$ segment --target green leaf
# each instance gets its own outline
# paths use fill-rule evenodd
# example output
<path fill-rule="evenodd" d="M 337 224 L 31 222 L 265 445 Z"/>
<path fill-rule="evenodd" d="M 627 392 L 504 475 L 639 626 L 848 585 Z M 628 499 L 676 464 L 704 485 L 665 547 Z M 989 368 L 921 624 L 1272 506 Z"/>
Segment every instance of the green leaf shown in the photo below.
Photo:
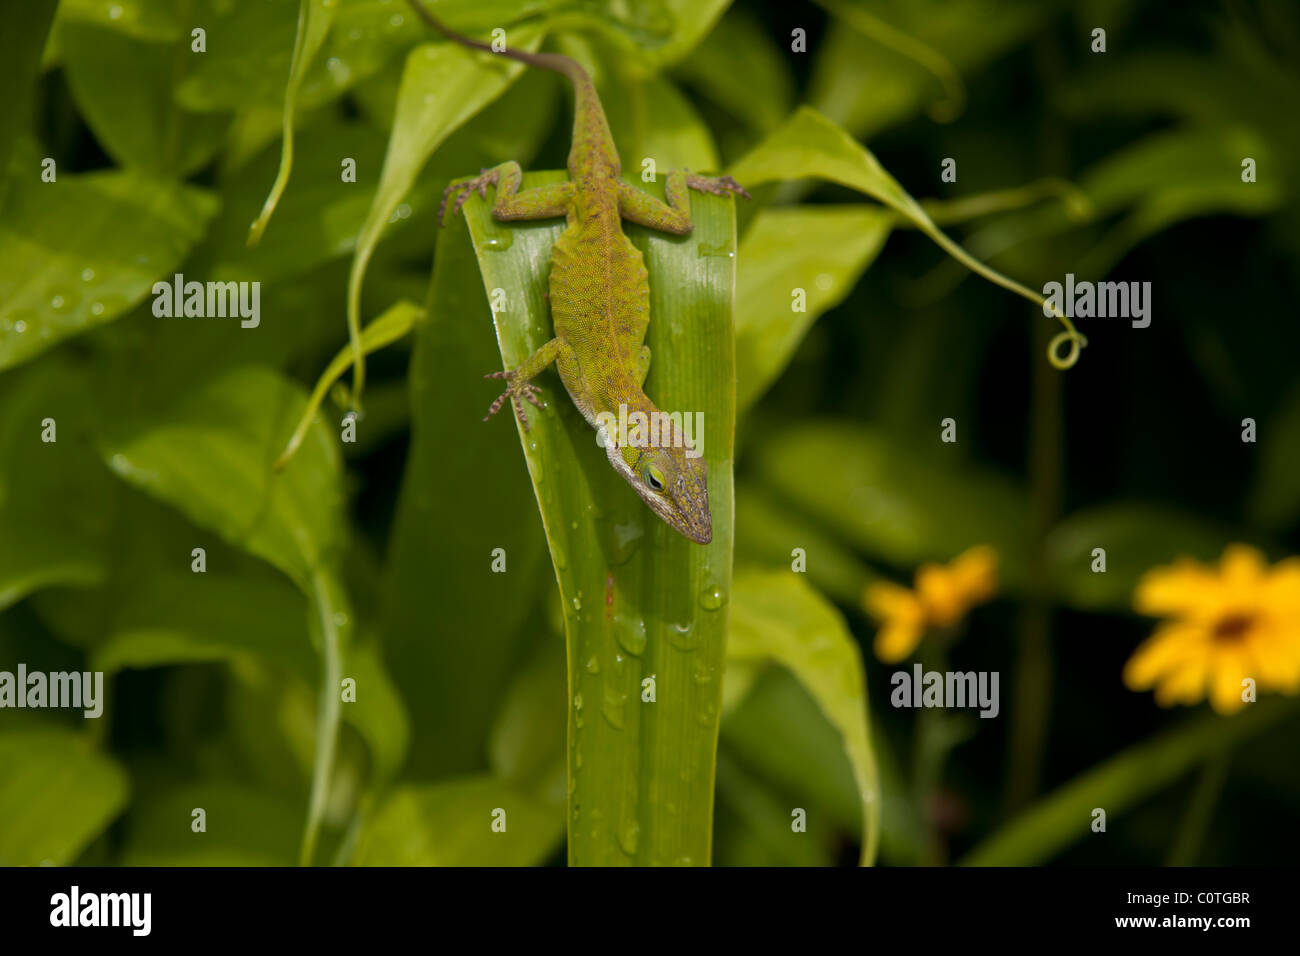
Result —
<path fill-rule="evenodd" d="M 786 367 L 814 320 L 844 299 L 881 249 L 892 228 L 894 217 L 888 212 L 863 205 L 849 206 L 801 206 L 770 208 L 759 212 L 741 241 L 737 271 L 736 339 L 738 407 L 743 411 L 767 389 Z M 794 288 L 805 292 L 802 311 L 795 311 Z"/>
<path fill-rule="evenodd" d="M 753 150 L 731 167 L 730 174 L 740 182 L 750 187 L 769 182 L 814 178 L 835 182 L 868 195 L 893 210 L 928 236 L 947 253 L 967 268 L 991 282 L 1043 307 L 1044 297 L 1031 289 L 998 273 L 974 258 L 940 230 L 922 208 L 880 164 L 873 154 L 824 116 L 805 105 Z M 1058 367 L 1068 367 L 1076 361 L 1084 342 L 1065 315 L 1057 315 L 1066 330 L 1053 339 L 1048 350 L 1049 359 Z M 1060 344 L 1067 344 L 1070 348 L 1063 357 L 1057 351 Z"/>
<path fill-rule="evenodd" d="M 1172 783 L 1210 756 L 1231 748 L 1295 711 L 1295 701 L 1271 701 L 1252 705 L 1244 712 L 1229 718 L 1211 714 L 1185 723 L 1177 729 L 1123 751 L 1064 785 L 975 847 L 960 863 L 975 866 L 1013 866 L 1038 865 L 1053 859 L 1059 852 L 1092 835 L 1093 808 L 1104 808 L 1109 822 Z"/>
<path fill-rule="evenodd" d="M 762 572 L 741 570 L 735 575 L 727 651 L 728 659 L 748 662 L 771 659 L 789 670 L 803 685 L 842 737 L 844 751 L 852 768 L 863 820 L 862 865 L 874 863 L 878 840 L 880 796 L 869 735 L 866 687 L 860 652 L 841 614 L 798 576 L 790 572 Z"/>
<path fill-rule="evenodd" d="M 1143 572 L 1183 556 L 1215 563 L 1228 543 L 1240 538 L 1229 525 L 1217 524 L 1167 506 L 1118 501 L 1069 515 L 1053 528 L 1047 540 L 1048 563 L 1062 600 L 1073 607 L 1101 611 L 1127 611 L 1132 609 L 1134 591 Z M 1105 573 L 1093 572 L 1095 548 L 1105 549 Z"/>
<path fill-rule="evenodd" d="M 410 773 L 425 778 L 485 770 L 485 745 L 524 641 L 521 629 L 531 629 L 539 591 L 545 586 L 543 537 L 531 491 L 511 430 L 499 421 L 481 422 L 495 390 L 485 389 L 482 376 L 501 365 L 490 316 L 474 276 L 477 262 L 463 227 L 458 224 L 440 232 L 427 314 L 417 322 L 409 374 L 412 438 L 390 543 L 383 641 L 394 674 L 411 709 L 413 738 Z M 505 549 L 506 573 L 492 573 L 493 552 Z M 453 502 L 463 520 L 447 521 L 448 502 Z"/>
<path fill-rule="evenodd" d="M 156 278 L 171 273 L 200 236 L 217 205 L 209 194 L 196 188 L 163 182 L 133 172 L 109 172 L 67 177 L 54 183 L 31 182 L 13 190 L 0 229 L 0 370 L 27 360 L 65 339 L 117 317 L 145 298 Z"/>
<path fill-rule="evenodd" d="M 786 56 L 757 17 L 744 9 L 733 7 L 696 48 L 691 56 L 682 60 L 674 71 L 712 101 L 757 131 L 765 133 L 779 124 L 789 112 L 794 102 L 794 79 Z"/>
<path fill-rule="evenodd" d="M 360 352 L 360 313 L 361 287 L 367 267 L 384 228 L 431 154 L 449 135 L 504 92 L 522 70 L 522 64 L 490 57 L 450 43 L 424 44 L 412 50 L 406 60 L 392 133 L 376 193 L 368 215 L 359 233 L 349 278 L 348 301 L 348 324 L 354 359 L 353 394 L 358 401 L 364 386 L 364 359 Z M 513 42 L 521 49 L 536 50 L 543 36 L 540 31 L 524 28 L 517 32 Z"/>
<path fill-rule="evenodd" d="M 59 23 L 83 23 L 111 29 L 122 34 L 144 40 L 163 41 L 177 40 L 181 33 L 175 0 L 60 0 L 58 15 Z"/>
<path fill-rule="evenodd" d="M 1300 472 L 1300 386 L 1287 397 L 1278 413 L 1259 428 L 1259 463 L 1248 499 L 1248 506 L 1253 521 L 1272 531 L 1281 531 L 1291 527 L 1300 519 L 1300 482 L 1295 479 Z"/>
<path fill-rule="evenodd" d="M 930 559 L 948 561 L 971 546 L 989 544 L 998 551 L 1000 582 L 1014 590 L 1026 575 L 1024 495 L 1009 481 L 938 452 L 926 457 L 867 427 L 842 422 L 822 421 L 791 427 L 778 432 L 753 448 L 754 463 L 766 486 L 865 553 L 907 569 Z"/>
<path fill-rule="evenodd" d="M 0 866 L 68 865 L 74 862 L 80 852 L 116 818 L 127 804 L 129 784 L 126 773 L 114 761 L 95 752 L 84 735 L 61 730 L 30 730 L 0 733 L 0 765 L 5 771 L 0 777 Z"/>
<path fill-rule="evenodd" d="M 269 370 L 250 366 L 234 369 L 192 391 L 171 408 L 136 418 L 119 417 L 108 425 L 101 449 L 111 468 L 130 483 L 179 509 L 197 524 L 215 531 L 226 541 L 275 565 L 310 595 L 314 575 L 336 558 L 343 543 L 342 498 L 338 445 L 322 424 L 310 429 L 300 451 L 283 473 L 272 472 L 272 461 L 307 404 L 298 388 Z"/>
<path fill-rule="evenodd" d="M 784 506 L 756 483 L 741 481 L 738 486 L 736 501 L 736 562 L 760 565 L 772 569 L 791 568 L 796 558 L 795 549 L 802 549 L 808 576 L 815 587 L 843 605 L 855 606 L 859 603 L 864 589 L 877 576 L 851 550 L 805 517 Z"/>
<path fill-rule="evenodd" d="M 324 805 L 341 711 L 340 688 L 345 627 L 351 627 L 348 602 L 333 567 L 343 545 L 341 465 L 337 446 L 323 426 L 312 428 L 296 457 L 282 473 L 273 473 L 272 461 L 306 406 L 300 391 L 272 371 L 242 366 L 201 385 L 159 416 L 116 419 L 100 443 L 108 464 L 127 481 L 175 507 L 200 526 L 210 528 L 228 542 L 270 562 L 288 575 L 313 602 L 312 626 L 315 643 L 323 654 L 316 765 L 302 860 L 310 863 Z"/>
<path fill-rule="evenodd" d="M 211 866 L 232 867 L 292 865 L 301 809 L 280 797 L 237 784 L 213 781 L 174 787 L 144 798 L 129 816 L 126 846 L 122 861 L 123 866 Z M 194 810 L 203 809 L 205 831 L 194 832 Z"/>
<path fill-rule="evenodd" d="M 206 54 L 192 53 L 188 31 L 171 43 L 144 42 L 119 31 L 67 20 L 61 30 L 67 80 L 79 110 L 105 151 L 119 164 L 169 178 L 182 178 L 205 166 L 220 147 L 230 120 L 226 114 L 188 112 L 174 101 L 172 91 Z"/>
<path fill-rule="evenodd" d="M 288 182 L 293 163 L 294 119 L 296 98 L 307 69 L 323 42 L 333 20 L 337 0 L 301 0 L 297 31 L 288 78 L 284 91 L 281 158 L 276 177 L 261 212 L 250 228 L 248 240 L 251 246 L 259 242 Z M 258 61 L 249 50 L 241 49 L 239 60 L 244 63 L 256 63 L 263 76 L 269 67 L 267 63 Z M 241 107 L 249 101 L 244 96 L 235 106 Z"/>
<path fill-rule="evenodd" d="M 1024 40 L 1051 15 L 1051 4 L 1008 3 L 1003 0 L 969 0 L 958 5 L 940 0 L 910 0 L 882 3 L 859 0 L 818 0 L 834 16 L 814 57 L 808 100 L 812 106 L 863 139 L 910 118 L 927 108 L 932 117 L 945 121 L 954 118 L 964 108 L 966 93 L 960 73 L 974 70 Z"/>
<path fill-rule="evenodd" d="M 734 206 L 729 200 L 703 195 L 691 198 L 695 229 L 690 237 L 671 237 L 628 225 L 627 233 L 644 256 L 650 279 L 650 320 L 647 342 L 654 356 L 645 390 L 664 410 L 700 411 L 704 415 L 713 536 L 710 546 L 693 544 L 659 520 L 610 467 L 593 433 L 549 374 L 538 381 L 547 409 L 533 413 L 530 433 L 519 431 L 551 551 L 565 613 L 571 699 L 569 718 L 571 806 L 569 853 L 572 864 L 705 863 L 709 860 L 713 771 L 731 566 L 734 369 L 731 295 L 734 288 Z M 545 303 L 551 248 L 563 225 L 556 222 L 498 224 L 477 195 L 464 206 L 486 290 L 506 289 L 507 309 L 494 315 L 504 366 L 512 369 L 552 336 Z M 642 680 L 655 674 L 658 702 L 642 704 Z M 524 189 L 564 178 L 559 173 L 525 175 Z M 478 378 L 476 369 L 458 378 L 468 390 Z"/>
<path fill-rule="evenodd" d="M 477 776 L 423 786 L 405 786 L 394 791 L 364 825 L 352 863 L 361 866 L 538 866 L 558 846 L 563 834 L 563 809 L 542 804 L 490 776 Z"/>
<path fill-rule="evenodd" d="M 5 30 L 0 33 L 0 87 L 6 91 L 7 105 L 5 110 L 0 112 L 0 205 L 4 199 L 10 163 L 16 141 L 31 129 L 33 93 L 41 65 L 41 54 L 55 14 L 56 0 L 32 0 L 6 12 Z M 27 174 L 35 178 L 39 171 L 32 167 Z"/>
<path fill-rule="evenodd" d="M 0 377 L 0 610 L 42 588 L 61 585 L 88 587 L 102 582 L 106 572 L 106 544 L 111 525 L 112 476 L 87 443 L 83 421 L 86 408 L 93 402 L 85 371 L 61 355 Z M 56 442 L 41 440 L 48 418 L 54 421 Z"/>

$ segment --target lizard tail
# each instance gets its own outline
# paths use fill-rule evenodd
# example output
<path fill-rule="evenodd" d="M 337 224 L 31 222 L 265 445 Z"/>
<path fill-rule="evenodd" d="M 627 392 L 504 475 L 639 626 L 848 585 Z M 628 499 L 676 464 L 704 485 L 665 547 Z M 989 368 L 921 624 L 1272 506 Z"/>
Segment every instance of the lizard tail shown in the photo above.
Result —
<path fill-rule="evenodd" d="M 508 48 L 499 50 L 456 31 L 445 25 L 430 13 L 420 0 L 410 0 L 410 4 L 417 14 L 430 26 L 449 39 L 466 47 L 511 58 L 529 65 L 554 71 L 566 76 L 579 87 L 589 86 L 592 81 L 581 65 L 568 56 L 554 53 L 534 53 Z"/>

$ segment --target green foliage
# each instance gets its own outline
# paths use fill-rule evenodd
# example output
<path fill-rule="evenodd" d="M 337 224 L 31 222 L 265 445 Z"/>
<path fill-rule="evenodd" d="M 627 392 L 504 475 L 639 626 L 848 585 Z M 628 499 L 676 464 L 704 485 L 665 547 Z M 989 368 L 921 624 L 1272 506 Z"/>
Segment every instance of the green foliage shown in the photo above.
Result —
<path fill-rule="evenodd" d="M 569 135 L 569 93 L 555 76 L 445 43 L 398 0 L 31 0 L 7 18 L 0 45 L 8 102 L 0 118 L 0 670 L 103 671 L 105 714 L 0 709 L 0 863 L 172 865 L 538 865 L 548 863 L 823 865 L 848 862 L 1013 864 L 1147 859 L 1166 841 L 1198 860 L 1196 840 L 1137 830 L 1181 801 L 1177 784 L 1198 765 L 1231 753 L 1241 839 L 1217 833 L 1203 860 L 1272 859 L 1272 807 L 1300 792 L 1285 752 L 1295 709 L 1267 700 L 1240 716 L 1170 723 L 1119 682 L 1124 658 L 1153 625 L 1132 613 L 1133 587 L 1150 568 L 1250 541 L 1277 560 L 1298 550 L 1300 401 L 1292 383 L 1295 220 L 1300 138 L 1287 118 L 1300 91 L 1300 26 L 1284 2 L 1165 22 L 1154 4 L 1108 4 L 1112 51 L 1091 57 L 1068 3 L 821 0 L 797 8 L 811 45 L 796 54 L 765 4 L 723 0 L 439 0 L 435 10 L 458 30 L 576 56 L 595 77 L 629 181 L 659 196 L 668 169 L 727 170 L 755 195 L 751 203 L 694 195 L 695 234 L 680 239 L 628 226 L 651 274 L 650 394 L 663 407 L 704 410 L 715 539 L 701 548 L 662 525 L 612 470 L 553 373 L 528 432 L 480 419 L 498 390 L 480 376 L 516 364 L 551 335 L 546 276 L 559 222 L 500 224 L 477 195 L 441 230 L 434 210 L 447 183 L 512 158 L 531 171 L 562 168 Z M 941 721 L 886 707 L 889 674 L 865 656 L 877 625 L 862 614 L 864 590 L 983 543 L 999 552 L 999 599 L 917 654 L 1003 675 L 1003 720 Z M 1153 330 L 1049 324 L 1034 288 L 1064 276 L 1157 279 Z M 153 315 L 151 291 L 179 272 L 192 281 L 260 282 L 262 321 Z M 1041 729 L 1051 753 L 1045 796 L 1002 819 L 1010 780 L 996 757 L 1023 727 Z M 1117 822 L 1103 847 L 1087 827 L 1097 806 Z M 1023 675 L 1038 675 L 1044 712 L 1026 711 Z M 944 156 L 961 157 L 956 184 L 937 176 Z M 1239 441 L 1244 418 L 1256 420 L 1259 444 Z M 946 417 L 958 420 L 958 442 L 938 441 Z M 529 171 L 526 186 L 564 175 Z"/>

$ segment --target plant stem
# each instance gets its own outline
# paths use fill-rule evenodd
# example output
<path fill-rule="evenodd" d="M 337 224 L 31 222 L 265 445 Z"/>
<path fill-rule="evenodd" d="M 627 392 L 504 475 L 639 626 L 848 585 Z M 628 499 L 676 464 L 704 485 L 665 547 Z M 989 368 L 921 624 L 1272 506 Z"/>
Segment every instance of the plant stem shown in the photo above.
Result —
<path fill-rule="evenodd" d="M 1226 782 L 1232 753 L 1225 749 L 1214 754 L 1205 762 L 1176 837 L 1166 861 L 1167 866 L 1189 866 L 1195 864 L 1199 856 L 1216 808 Z"/>

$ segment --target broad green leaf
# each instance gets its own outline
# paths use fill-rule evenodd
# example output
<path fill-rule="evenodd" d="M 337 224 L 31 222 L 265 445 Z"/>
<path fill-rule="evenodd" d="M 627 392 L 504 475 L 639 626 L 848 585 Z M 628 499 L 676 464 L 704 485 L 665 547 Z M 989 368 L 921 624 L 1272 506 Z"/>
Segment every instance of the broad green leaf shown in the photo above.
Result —
<path fill-rule="evenodd" d="M 998 576 L 1003 586 L 1013 590 L 1023 581 L 1026 573 L 1024 495 L 1010 481 L 939 452 L 926 457 L 865 426 L 824 420 L 783 429 L 754 447 L 752 460 L 765 486 L 871 557 L 909 568 L 928 560 L 949 560 L 974 545 L 992 545 L 998 553 Z M 938 422 L 934 440 L 938 446 Z"/>
<path fill-rule="evenodd" d="M 61 0 L 58 13 L 59 23 L 85 23 L 113 30 L 142 40 L 169 41 L 177 39 L 181 33 L 181 24 L 177 17 L 177 5 L 174 0 Z"/>
<path fill-rule="evenodd" d="M 142 799 L 129 814 L 123 866 L 290 866 L 294 862 L 297 831 L 302 809 L 275 795 L 239 784 L 216 781 L 177 786 Z M 204 810 L 204 832 L 193 831 L 195 809 Z"/>
<path fill-rule="evenodd" d="M 975 847 L 960 863 L 975 866 L 1022 866 L 1045 864 L 1071 845 L 1092 836 L 1093 808 L 1103 807 L 1111 820 L 1168 786 L 1212 755 L 1227 750 L 1295 712 L 1295 701 L 1269 701 L 1251 705 L 1244 713 L 1228 718 L 1212 714 L 1185 723 L 1177 729 L 1124 750 L 1061 787 Z"/>
<path fill-rule="evenodd" d="M 0 816 L 0 866 L 67 865 L 118 816 L 128 802 L 129 781 L 126 774 L 115 761 L 96 752 L 85 735 L 54 729 L 34 729 L 0 733 Z M 112 693 L 106 684 L 103 693 Z"/>
<path fill-rule="evenodd" d="M 1300 517 L 1300 435 L 1300 388 L 1295 388 L 1283 403 L 1279 412 L 1258 427 L 1259 463 L 1248 499 L 1251 518 L 1267 529 L 1281 531 L 1292 527 Z"/>
<path fill-rule="evenodd" d="M 323 659 L 318 722 L 318 751 L 302 859 L 311 861 L 331 770 L 341 705 L 339 694 L 345 627 L 351 628 L 347 599 L 332 568 L 343 545 L 341 466 L 337 446 L 323 426 L 311 429 L 298 454 L 281 474 L 273 472 L 272 463 L 306 404 L 298 389 L 265 368 L 240 367 L 198 387 L 161 416 L 114 421 L 100 448 L 112 468 L 127 481 L 175 507 L 200 526 L 210 528 L 227 541 L 274 564 L 295 581 L 313 603 L 312 634 Z"/>
<path fill-rule="evenodd" d="M 254 245 L 259 242 L 288 182 L 293 163 L 294 119 L 296 98 L 307 69 L 323 42 L 332 22 L 338 0 L 301 0 L 296 36 L 288 78 L 284 91 L 281 159 L 273 185 L 259 216 L 250 228 L 249 243 Z M 246 62 L 253 60 L 248 50 L 242 52 L 241 61 Z M 243 106 L 246 99 L 235 105 Z M 261 63 L 263 71 L 268 65 Z"/>
<path fill-rule="evenodd" d="M 106 572 L 106 547 L 111 525 L 112 476 L 86 444 L 85 411 L 93 401 L 88 385 L 88 371 L 62 356 L 0 375 L 0 610 L 42 588 L 61 585 L 84 587 L 102 582 Z M 55 442 L 41 440 L 49 419 L 53 419 Z"/>
<path fill-rule="evenodd" d="M 876 576 L 850 549 L 806 518 L 784 507 L 757 483 L 741 481 L 738 485 L 736 499 L 736 557 L 738 563 L 748 563 L 773 569 L 792 568 L 797 559 L 802 556 L 804 571 L 815 586 L 841 604 L 851 606 L 859 604 L 864 589 Z"/>
<path fill-rule="evenodd" d="M 101 445 L 105 459 L 120 476 L 148 493 L 176 507 L 199 526 L 210 528 L 230 543 L 270 562 L 294 580 L 305 593 L 313 593 L 313 577 L 336 558 L 342 545 L 342 497 L 338 445 L 323 425 L 310 429 L 299 452 L 282 473 L 272 472 L 272 462 L 306 405 L 300 390 L 273 372 L 252 366 L 235 369 L 196 389 L 171 408 L 139 419 L 121 418 L 110 423 Z"/>
<path fill-rule="evenodd" d="M 814 321 L 846 296 L 881 249 L 892 228 L 894 218 L 889 212 L 864 205 L 848 206 L 800 206 L 771 208 L 759 212 L 741 241 L 737 271 L 736 345 L 738 407 L 743 411 L 757 399 L 783 371 Z M 793 290 L 803 290 L 800 302 L 795 300 Z"/>
<path fill-rule="evenodd" d="M 661 6 L 666 12 L 671 31 L 664 42 L 656 44 L 641 53 L 641 57 L 651 66 L 661 68 L 677 63 L 687 56 L 711 30 L 733 0 L 657 0 L 654 6 Z"/>
<path fill-rule="evenodd" d="M 533 615 L 539 590 L 545 586 L 543 541 L 534 499 L 510 429 L 503 421 L 481 422 L 496 391 L 481 376 L 501 366 L 489 311 L 473 278 L 477 265 L 463 227 L 458 222 L 440 233 L 428 310 L 417 323 L 409 375 L 412 437 L 390 543 L 383 642 L 394 675 L 411 709 L 413 738 L 410 773 L 425 778 L 485 770 L 485 744 L 525 639 L 520 633 Z M 494 549 L 504 549 L 505 573 L 493 573 Z M 450 501 L 460 520 L 447 521 Z"/>
<path fill-rule="evenodd" d="M 27 360 L 67 338 L 117 317 L 143 299 L 159 276 L 169 276 L 200 236 L 216 205 L 210 194 L 196 188 L 163 182 L 132 172 L 116 171 L 66 177 L 54 183 L 14 184 L 0 229 L 0 370 Z"/>
<path fill-rule="evenodd" d="M 32 0 L 6 11 L 6 25 L 0 36 L 0 88 L 5 89 L 8 102 L 5 110 L 0 112 L 0 206 L 5 196 L 10 162 L 16 141 L 30 129 L 33 95 L 41 64 L 41 53 L 55 13 L 56 0 Z M 38 175 L 38 169 L 34 167 L 27 172 L 34 178 Z"/>
<path fill-rule="evenodd" d="M 1118 501 L 1069 515 L 1053 528 L 1047 540 L 1049 566 L 1061 599 L 1072 607 L 1105 611 L 1128 611 L 1133 607 L 1133 592 L 1143 572 L 1183 557 L 1214 563 L 1234 537 L 1233 529 L 1166 506 Z M 1105 573 L 1094 572 L 1097 547 L 1105 550 Z"/>
<path fill-rule="evenodd" d="M 354 359 L 353 394 L 359 401 L 364 384 L 364 358 L 360 353 L 360 310 L 361 288 L 366 269 L 385 226 L 432 153 L 450 134 L 503 93 L 522 70 L 522 64 L 491 57 L 447 42 L 422 45 L 412 50 L 406 60 L 392 133 L 376 193 L 358 237 L 349 278 L 348 303 L 348 324 Z M 535 50 L 540 44 L 542 32 L 525 28 L 516 32 L 514 41 L 520 49 Z"/>
<path fill-rule="evenodd" d="M 189 112 L 174 101 L 172 91 L 205 55 L 191 52 L 191 39 L 187 31 L 173 43 L 145 42 L 112 29 L 71 21 L 63 23 L 61 32 L 67 80 L 80 112 L 104 149 L 118 164 L 171 178 L 182 178 L 205 166 L 219 148 L 230 120 L 226 114 Z"/>
<path fill-rule="evenodd" d="M 542 804 L 489 775 L 458 779 L 425 786 L 407 786 L 394 790 L 364 825 L 352 863 L 359 866 L 528 866 L 541 864 L 559 844 L 563 835 L 563 809 Z"/>
<path fill-rule="evenodd" d="M 769 182 L 814 178 L 835 182 L 872 197 L 910 222 L 965 267 L 989 281 L 1043 307 L 1044 297 L 1031 289 L 996 272 L 974 258 L 938 228 L 921 207 L 879 163 L 873 154 L 824 116 L 806 105 L 750 152 L 731 167 L 730 174 L 740 182 L 750 187 Z M 1084 342 L 1066 316 L 1057 316 L 1066 330 L 1053 339 L 1048 350 L 1049 360 L 1059 368 L 1070 367 L 1077 359 Z M 1057 348 L 1064 343 L 1069 350 L 1062 356 Z"/>
<path fill-rule="evenodd" d="M 741 570 L 733 581 L 732 614 L 727 643 L 727 658 L 744 661 L 771 660 L 788 669 L 799 680 L 840 735 L 852 770 L 863 819 L 861 861 L 865 866 L 875 861 L 879 829 L 880 797 L 868 727 L 867 697 L 861 655 L 841 614 L 800 578 L 791 572 L 761 572 Z"/>
<path fill-rule="evenodd" d="M 690 237 L 670 237 L 627 225 L 628 236 L 643 253 L 650 278 L 650 321 L 647 341 L 653 356 L 645 391 L 662 409 L 703 413 L 713 528 L 711 545 L 695 545 L 659 520 L 610 467 L 594 434 L 549 373 L 538 380 L 546 410 L 534 410 L 530 432 L 519 431 L 546 533 L 564 607 L 569 670 L 570 861 L 575 864 L 705 864 L 709 861 L 713 769 L 731 568 L 734 389 L 732 298 L 734 286 L 734 206 L 729 200 L 703 195 L 691 198 L 695 229 Z M 552 336 L 546 305 L 550 249 L 563 224 L 547 222 L 501 224 L 492 219 L 488 204 L 476 196 L 464 206 L 486 290 L 505 289 L 508 307 L 494 316 L 505 368 L 513 368 Z M 655 675 L 658 702 L 642 704 L 642 680 Z M 562 173 L 525 175 L 523 188 L 560 180 Z M 472 388 L 478 373 L 466 371 L 457 381 Z"/>

